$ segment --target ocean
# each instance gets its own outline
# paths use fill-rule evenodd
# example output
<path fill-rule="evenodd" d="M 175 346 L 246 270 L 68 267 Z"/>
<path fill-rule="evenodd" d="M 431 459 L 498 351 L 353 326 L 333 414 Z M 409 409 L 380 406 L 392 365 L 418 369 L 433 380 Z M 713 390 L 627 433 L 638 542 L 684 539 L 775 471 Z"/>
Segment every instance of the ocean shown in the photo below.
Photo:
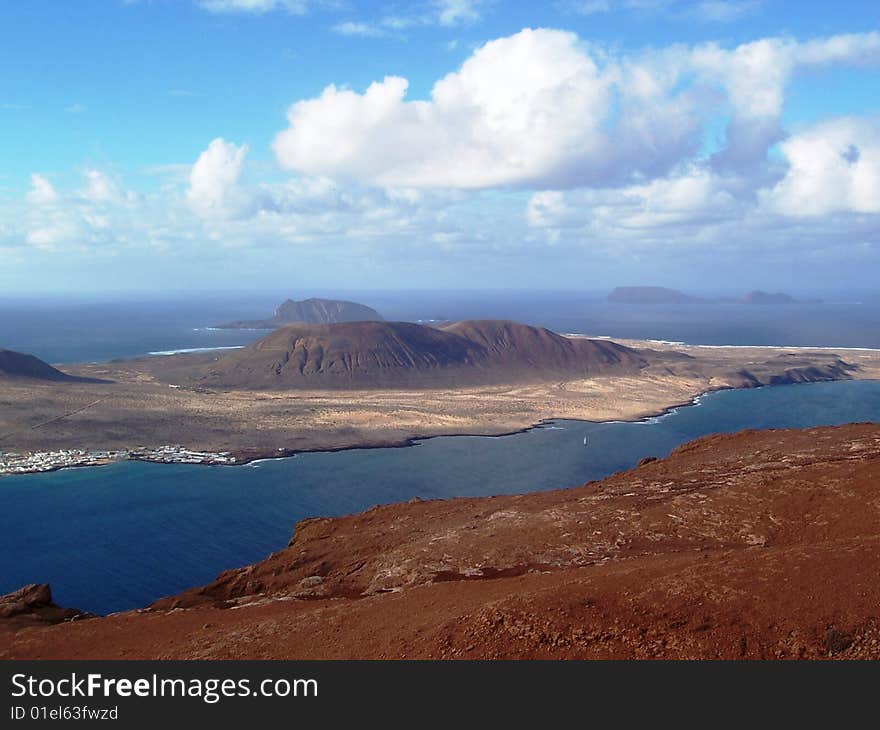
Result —
<path fill-rule="evenodd" d="M 555 421 L 524 433 L 501 437 L 442 437 L 423 441 L 412 447 L 310 454 L 234 467 L 223 467 L 121 463 L 104 467 L 0 478 L 0 595 L 30 582 L 50 582 L 58 603 L 102 614 L 142 606 L 156 599 L 211 580 L 221 571 L 258 560 L 287 543 L 299 518 L 348 514 L 377 504 L 409 500 L 524 492 L 577 485 L 633 466 L 643 456 L 662 456 L 681 443 L 706 434 L 752 428 L 796 427 L 880 420 L 880 382 L 853 381 L 718 392 L 664 416 L 637 423 Z M 520 294 L 329 292 L 374 306 L 388 318 L 410 321 L 473 318 L 511 318 L 564 332 L 718 345 L 756 345 L 880 347 L 880 300 L 864 296 L 829 298 L 826 303 L 762 307 L 737 304 L 709 304 L 650 307 L 607 304 L 600 293 L 524 293 Z M 0 346 L 31 353 L 53 363 L 99 361 L 187 349 L 240 346 L 260 336 L 259 332 L 213 330 L 223 321 L 267 317 L 283 296 L 214 293 L 145 298 L 0 298 Z"/>
<path fill-rule="evenodd" d="M 751 305 L 731 303 L 652 306 L 608 304 L 604 292 L 341 292 L 321 294 L 358 301 L 376 308 L 386 319 L 410 321 L 451 320 L 474 318 L 511 319 L 563 332 L 625 338 L 666 340 L 694 344 L 859 347 L 880 348 L 880 295 L 841 293 L 827 297 L 823 304 Z M 143 297 L 85 297 L 13 298 L 0 296 L 0 347 L 31 353 L 54 364 L 105 360 L 187 349 L 241 346 L 261 336 L 261 332 L 212 329 L 214 325 L 229 321 L 268 317 L 286 294 L 276 292 L 253 294 L 213 292 Z"/>

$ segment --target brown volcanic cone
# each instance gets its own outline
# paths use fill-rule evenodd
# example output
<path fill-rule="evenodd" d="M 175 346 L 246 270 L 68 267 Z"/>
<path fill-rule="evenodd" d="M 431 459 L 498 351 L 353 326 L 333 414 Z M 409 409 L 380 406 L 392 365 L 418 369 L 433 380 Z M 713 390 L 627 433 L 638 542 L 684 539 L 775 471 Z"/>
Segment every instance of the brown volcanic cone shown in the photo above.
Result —
<path fill-rule="evenodd" d="M 607 372 L 634 372 L 647 363 L 633 350 L 608 342 L 568 339 L 544 329 L 505 321 L 466 321 L 439 328 L 399 322 L 362 322 L 321 325 L 293 325 L 277 330 L 248 347 L 222 357 L 194 379 L 204 384 L 241 388 L 343 388 L 440 387 L 547 380 L 562 376 L 578 377 Z"/>
<path fill-rule="evenodd" d="M 586 376 L 608 371 L 617 372 L 635 371 L 646 363 L 634 350 L 610 341 L 581 338 L 568 338 L 546 329 L 504 320 L 468 320 L 444 326 L 443 331 L 459 335 L 484 348 L 487 356 L 493 363 L 510 365 L 561 374 L 582 374 Z"/>
<path fill-rule="evenodd" d="M 0 377 L 15 377 L 48 380 L 73 380 L 75 379 L 34 356 L 0 348 Z"/>

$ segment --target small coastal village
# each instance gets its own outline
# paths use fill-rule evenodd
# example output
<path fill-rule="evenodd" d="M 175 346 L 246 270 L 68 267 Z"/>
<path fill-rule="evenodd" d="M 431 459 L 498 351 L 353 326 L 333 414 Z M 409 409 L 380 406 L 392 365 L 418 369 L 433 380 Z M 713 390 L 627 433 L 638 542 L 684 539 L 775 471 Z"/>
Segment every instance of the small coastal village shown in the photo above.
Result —
<path fill-rule="evenodd" d="M 48 472 L 65 468 L 95 466 L 103 465 L 118 461 L 134 460 L 170 464 L 232 465 L 236 463 L 236 458 L 230 452 L 221 452 L 217 453 L 191 450 L 179 445 L 166 445 L 155 449 L 141 448 L 126 450 L 96 450 L 68 449 L 56 451 L 42 451 L 22 453 L 12 452 L 0 452 L 0 476 L 7 475 Z"/>

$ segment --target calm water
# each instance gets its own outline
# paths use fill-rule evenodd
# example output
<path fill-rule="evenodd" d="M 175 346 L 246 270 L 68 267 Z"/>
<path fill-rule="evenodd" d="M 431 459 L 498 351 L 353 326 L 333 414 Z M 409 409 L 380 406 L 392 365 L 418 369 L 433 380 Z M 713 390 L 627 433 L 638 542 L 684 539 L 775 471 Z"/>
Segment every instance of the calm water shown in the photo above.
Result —
<path fill-rule="evenodd" d="M 429 292 L 407 293 L 371 292 L 322 292 L 317 295 L 354 299 L 377 308 L 387 319 L 412 321 L 430 319 L 507 318 L 560 331 L 631 338 L 680 341 L 696 344 L 777 345 L 787 346 L 880 347 L 880 297 L 875 293 L 829 295 L 825 303 L 764 306 L 733 304 L 709 304 L 654 306 L 614 305 L 605 302 L 605 292 L 523 292 L 519 293 Z M 267 317 L 286 295 L 307 296 L 309 292 L 273 292 L 248 295 L 219 293 L 166 296 L 162 299 L 12 299 L 0 297 L 0 347 L 32 353 L 52 363 L 101 361 L 176 349 L 243 345 L 262 335 L 258 332 L 220 331 L 208 328 L 225 321 Z"/>
<path fill-rule="evenodd" d="M 676 445 L 708 433 L 748 428 L 793 427 L 880 420 L 880 382 L 840 382 L 721 392 L 704 397 L 700 403 L 642 423 L 595 423 L 559 421 L 529 432 L 505 437 L 448 437 L 426 440 L 413 447 L 311 454 L 239 467 L 213 467 L 124 463 L 101 468 L 67 470 L 49 474 L 0 478 L 0 594 L 30 582 L 50 582 L 59 603 L 101 613 L 141 606 L 161 596 L 209 581 L 222 570 L 257 560 L 286 545 L 296 521 L 307 516 L 346 514 L 377 504 L 411 499 L 512 493 L 576 485 L 634 465 L 641 456 L 666 454 Z"/>

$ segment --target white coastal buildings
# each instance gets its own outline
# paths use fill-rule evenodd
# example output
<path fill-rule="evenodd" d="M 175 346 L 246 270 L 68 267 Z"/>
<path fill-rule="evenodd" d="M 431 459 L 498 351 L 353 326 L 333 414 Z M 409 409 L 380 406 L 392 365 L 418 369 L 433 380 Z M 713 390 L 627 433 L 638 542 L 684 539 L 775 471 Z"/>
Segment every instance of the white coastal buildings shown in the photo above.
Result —
<path fill-rule="evenodd" d="M 116 461 L 137 460 L 164 463 L 207 464 L 236 464 L 236 459 L 230 452 L 216 452 L 198 451 L 186 448 L 178 444 L 162 446 L 158 448 L 140 448 L 128 450 L 99 450 L 65 449 L 56 451 L 16 452 L 0 452 L 0 476 L 5 475 L 46 472 L 64 468 L 102 465 Z"/>

